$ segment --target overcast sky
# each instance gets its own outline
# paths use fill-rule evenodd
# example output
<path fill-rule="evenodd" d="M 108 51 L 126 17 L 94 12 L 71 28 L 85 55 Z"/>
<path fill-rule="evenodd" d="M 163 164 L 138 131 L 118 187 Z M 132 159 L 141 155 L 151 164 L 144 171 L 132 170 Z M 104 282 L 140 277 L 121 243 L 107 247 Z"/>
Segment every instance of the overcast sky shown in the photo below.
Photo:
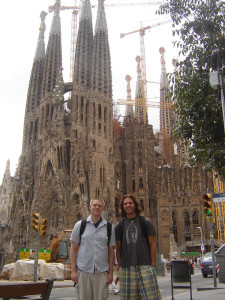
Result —
<path fill-rule="evenodd" d="M 27 92 L 32 65 L 38 38 L 40 22 L 40 14 L 42 10 L 48 12 L 48 6 L 54 4 L 55 0 L 21 0 L 17 1 L 1 1 L 0 19 L 1 33 L 1 46 L 0 50 L 1 60 L 0 85 L 0 184 L 2 180 L 6 165 L 7 159 L 10 159 L 11 176 L 13 176 L 21 153 L 23 130 L 24 115 Z M 127 3 L 138 3 L 143 2 L 147 3 L 158 2 L 151 0 L 105 0 L 105 4 L 118 4 L 117 7 L 106 7 L 106 13 L 109 35 L 109 42 L 111 51 L 113 82 L 113 99 L 126 99 L 126 84 L 125 77 L 128 73 L 132 78 L 131 82 L 132 96 L 134 99 L 137 74 L 136 56 L 140 54 L 140 50 L 139 33 L 131 34 L 120 40 L 120 33 L 126 33 L 132 31 L 141 27 L 141 21 L 144 26 L 155 24 L 169 18 L 164 16 L 155 15 L 156 5 L 122 7 L 120 4 Z M 154 27 L 150 31 L 146 31 L 145 38 L 146 72 L 148 81 L 160 82 L 160 77 L 161 69 L 159 48 L 163 46 L 166 50 L 165 56 L 167 71 L 173 71 L 172 60 L 176 55 L 175 49 L 173 49 L 172 42 L 171 23 Z M 70 50 L 71 38 L 71 26 L 72 10 L 65 10 L 60 13 L 61 17 L 62 31 L 63 71 L 64 82 L 69 81 Z M 153 125 L 154 130 L 159 129 L 159 109 L 149 108 L 149 123 Z M 159 91 L 159 84 L 148 83 L 148 94 L 149 100 L 158 101 Z M 52 18 L 52 13 L 49 13 L 46 18 L 46 27 L 45 38 L 47 44 L 50 26 Z M 61 0 L 61 6 L 70 6 L 74 4 L 76 0 Z M 95 25 L 97 8 L 93 8 L 93 28 Z M 97 5 L 97 0 L 91 0 L 91 5 Z M 118 106 L 122 115 L 124 114 L 122 106 Z"/>

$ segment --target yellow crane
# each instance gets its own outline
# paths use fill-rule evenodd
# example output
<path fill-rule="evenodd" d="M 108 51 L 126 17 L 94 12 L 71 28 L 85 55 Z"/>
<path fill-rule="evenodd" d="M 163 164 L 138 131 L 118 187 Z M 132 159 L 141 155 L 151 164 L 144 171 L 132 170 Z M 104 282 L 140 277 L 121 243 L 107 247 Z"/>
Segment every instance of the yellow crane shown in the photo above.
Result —
<path fill-rule="evenodd" d="M 158 101 L 147 101 L 146 104 L 147 107 L 159 108 L 163 108 L 174 109 L 173 103 L 161 103 Z M 143 101 L 143 99 L 128 100 L 127 98 L 127 100 L 123 99 L 118 99 L 117 101 L 117 105 L 136 105 L 137 103 L 137 101 Z"/>
<path fill-rule="evenodd" d="M 223 242 L 224 244 L 225 236 L 225 231 L 224 233 L 225 225 L 225 202 L 216 202 L 215 204 L 214 202 L 215 212 L 215 217 L 217 225 L 218 239 L 219 242 Z M 217 177 L 214 170 L 213 173 L 214 194 L 220 193 L 224 193 L 224 189 L 223 182 L 218 176 Z"/>

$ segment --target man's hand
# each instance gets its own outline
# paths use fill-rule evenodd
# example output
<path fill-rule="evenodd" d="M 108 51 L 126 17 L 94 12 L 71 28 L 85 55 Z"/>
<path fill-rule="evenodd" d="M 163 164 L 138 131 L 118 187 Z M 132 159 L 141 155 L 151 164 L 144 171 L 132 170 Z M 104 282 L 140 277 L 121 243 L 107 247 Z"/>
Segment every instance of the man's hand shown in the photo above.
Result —
<path fill-rule="evenodd" d="M 71 274 L 71 280 L 75 283 L 76 283 L 77 285 L 78 281 L 77 271 L 72 271 Z"/>
<path fill-rule="evenodd" d="M 110 272 L 108 274 L 108 279 L 106 283 L 107 285 L 108 283 L 108 285 L 112 283 L 113 279 L 113 274 L 114 273 Z"/>

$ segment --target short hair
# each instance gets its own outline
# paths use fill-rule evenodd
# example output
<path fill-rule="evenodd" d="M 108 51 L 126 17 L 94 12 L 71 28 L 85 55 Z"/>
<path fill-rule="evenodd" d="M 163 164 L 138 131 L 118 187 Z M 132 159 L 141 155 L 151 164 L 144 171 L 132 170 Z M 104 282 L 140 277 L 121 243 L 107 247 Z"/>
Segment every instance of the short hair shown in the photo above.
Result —
<path fill-rule="evenodd" d="M 134 195 L 132 194 L 127 194 L 123 196 L 120 202 L 119 207 L 120 214 L 123 218 L 126 217 L 126 213 L 124 209 L 124 200 L 128 198 L 132 199 L 133 203 L 134 201 L 135 207 L 135 212 L 138 217 L 142 211 L 142 210 L 139 203 L 136 199 Z"/>
<path fill-rule="evenodd" d="M 92 200 L 91 198 L 90 205 L 92 205 L 95 200 L 101 201 L 103 205 L 104 208 L 105 204 L 103 199 L 101 199 L 97 198 L 93 198 Z"/>

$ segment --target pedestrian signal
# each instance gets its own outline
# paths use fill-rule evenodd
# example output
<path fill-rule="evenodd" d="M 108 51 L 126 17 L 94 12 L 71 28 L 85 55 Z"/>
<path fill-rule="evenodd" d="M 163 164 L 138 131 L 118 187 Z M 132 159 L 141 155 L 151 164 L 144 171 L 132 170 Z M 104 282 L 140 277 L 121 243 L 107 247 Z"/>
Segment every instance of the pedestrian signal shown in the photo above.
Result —
<path fill-rule="evenodd" d="M 43 219 L 41 219 L 40 232 L 40 236 L 46 236 L 46 235 L 47 231 L 46 233 L 47 225 L 47 220 Z"/>
<path fill-rule="evenodd" d="M 212 218 L 214 214 L 213 205 L 213 198 L 211 193 L 206 193 L 208 194 L 203 194 L 202 197 L 204 200 L 203 202 L 204 212 L 207 217 L 211 216 Z"/>
<path fill-rule="evenodd" d="M 37 231 L 39 231 L 39 225 L 40 217 L 40 213 L 34 213 L 35 214 L 32 214 L 33 219 L 32 220 L 32 224 L 34 224 L 30 227 L 34 230 Z"/>

